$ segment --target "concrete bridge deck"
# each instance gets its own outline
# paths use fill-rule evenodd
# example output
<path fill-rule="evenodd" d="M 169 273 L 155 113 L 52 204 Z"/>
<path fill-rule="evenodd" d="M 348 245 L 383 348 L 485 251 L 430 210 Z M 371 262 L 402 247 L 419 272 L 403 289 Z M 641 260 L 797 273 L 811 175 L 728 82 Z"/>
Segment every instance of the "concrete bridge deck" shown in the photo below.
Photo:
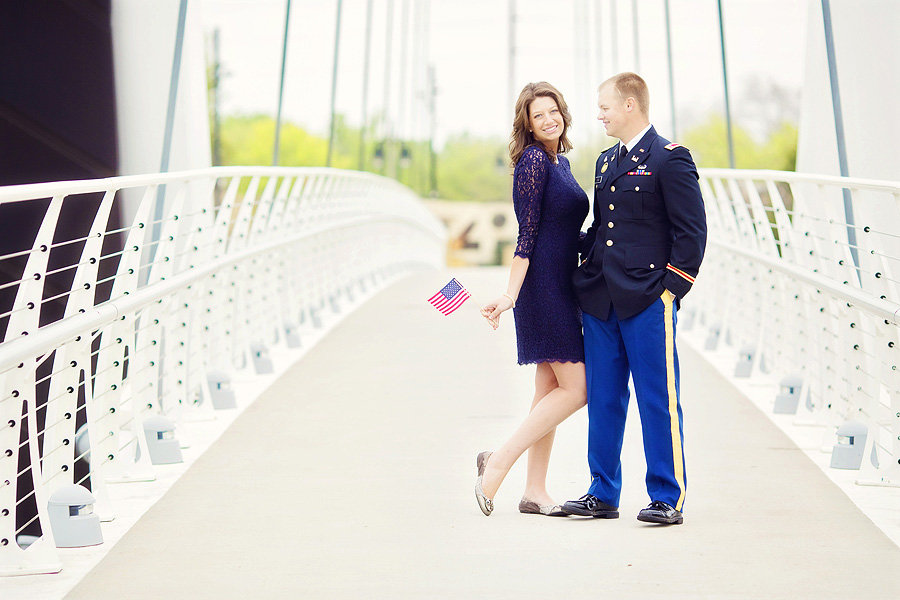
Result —
<path fill-rule="evenodd" d="M 631 598 L 892 599 L 900 597 L 900 550 L 763 414 L 684 343 L 680 344 L 689 484 L 685 525 L 667 528 L 643 525 L 633 518 L 647 502 L 643 484 L 644 468 L 636 410 L 630 415 L 624 454 L 625 487 L 619 520 L 554 519 L 517 513 L 525 466 L 518 464 L 498 494 L 494 516 L 482 517 L 473 495 L 475 453 L 499 445 L 528 410 L 533 368 L 517 366 L 511 318 L 493 333 L 477 313 L 477 303 L 503 288 L 506 272 L 499 269 L 453 271 L 475 296 L 454 315 L 444 318 L 425 302 L 451 275 L 434 272 L 407 278 L 379 294 L 344 321 L 251 405 L 66 597 L 74 599 L 123 598 Z M 585 410 L 559 427 L 548 487 L 559 501 L 580 496 L 587 487 Z"/>

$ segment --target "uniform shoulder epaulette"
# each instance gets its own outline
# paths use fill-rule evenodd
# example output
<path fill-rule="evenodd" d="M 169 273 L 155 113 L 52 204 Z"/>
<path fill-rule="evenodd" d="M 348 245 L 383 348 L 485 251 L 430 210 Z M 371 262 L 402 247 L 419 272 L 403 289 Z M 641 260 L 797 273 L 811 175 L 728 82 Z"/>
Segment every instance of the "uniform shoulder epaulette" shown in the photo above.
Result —
<path fill-rule="evenodd" d="M 688 149 L 681 144 L 672 142 L 664 147 L 667 150 L 674 150 L 674 149 L 679 147 L 683 147 L 686 149 Z"/>

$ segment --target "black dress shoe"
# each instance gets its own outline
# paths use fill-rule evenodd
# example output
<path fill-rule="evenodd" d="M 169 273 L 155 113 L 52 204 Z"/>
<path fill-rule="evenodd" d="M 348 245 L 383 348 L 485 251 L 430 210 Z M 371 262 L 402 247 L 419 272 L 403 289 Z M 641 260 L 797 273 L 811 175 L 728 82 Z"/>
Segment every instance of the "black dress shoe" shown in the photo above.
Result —
<path fill-rule="evenodd" d="M 562 511 L 570 515 L 585 516 L 610 519 L 619 518 L 619 513 L 617 507 L 612 506 L 601 501 L 593 495 L 587 494 L 579 499 L 565 502 L 562 506 Z"/>
<path fill-rule="evenodd" d="M 683 516 L 682 512 L 664 502 L 658 501 L 652 501 L 647 508 L 641 510 L 636 518 L 643 522 L 665 524 L 683 524 Z"/>

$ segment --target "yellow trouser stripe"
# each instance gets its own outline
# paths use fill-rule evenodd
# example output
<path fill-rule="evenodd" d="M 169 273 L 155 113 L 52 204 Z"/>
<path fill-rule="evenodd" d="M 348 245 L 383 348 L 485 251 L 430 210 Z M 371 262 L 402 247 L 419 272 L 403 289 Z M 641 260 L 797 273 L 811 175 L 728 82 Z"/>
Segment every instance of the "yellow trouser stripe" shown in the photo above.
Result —
<path fill-rule="evenodd" d="M 683 505 L 685 492 L 683 452 L 680 433 L 675 375 L 673 313 L 673 295 L 666 290 L 662 295 L 664 306 L 665 332 L 665 349 L 667 389 L 673 451 L 674 475 L 680 489 L 680 494 L 675 508 L 680 511 Z"/>

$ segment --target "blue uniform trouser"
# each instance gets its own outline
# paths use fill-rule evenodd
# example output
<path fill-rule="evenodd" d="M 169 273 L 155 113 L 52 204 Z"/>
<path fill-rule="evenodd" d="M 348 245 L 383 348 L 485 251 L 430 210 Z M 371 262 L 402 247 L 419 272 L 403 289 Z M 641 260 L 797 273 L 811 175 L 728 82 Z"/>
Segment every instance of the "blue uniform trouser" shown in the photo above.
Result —
<path fill-rule="evenodd" d="M 620 320 L 612 309 L 606 321 L 584 313 L 584 331 L 589 420 L 588 458 L 592 477 L 589 493 L 610 505 L 619 506 L 621 487 L 621 451 L 629 397 L 628 380 L 631 372 L 639 409 L 647 467 L 646 484 L 650 499 L 662 501 L 682 511 L 686 482 L 683 448 L 682 411 L 679 400 L 679 369 L 674 340 L 675 336 L 676 314 L 671 295 L 666 293 L 643 311 L 629 318 Z"/>

